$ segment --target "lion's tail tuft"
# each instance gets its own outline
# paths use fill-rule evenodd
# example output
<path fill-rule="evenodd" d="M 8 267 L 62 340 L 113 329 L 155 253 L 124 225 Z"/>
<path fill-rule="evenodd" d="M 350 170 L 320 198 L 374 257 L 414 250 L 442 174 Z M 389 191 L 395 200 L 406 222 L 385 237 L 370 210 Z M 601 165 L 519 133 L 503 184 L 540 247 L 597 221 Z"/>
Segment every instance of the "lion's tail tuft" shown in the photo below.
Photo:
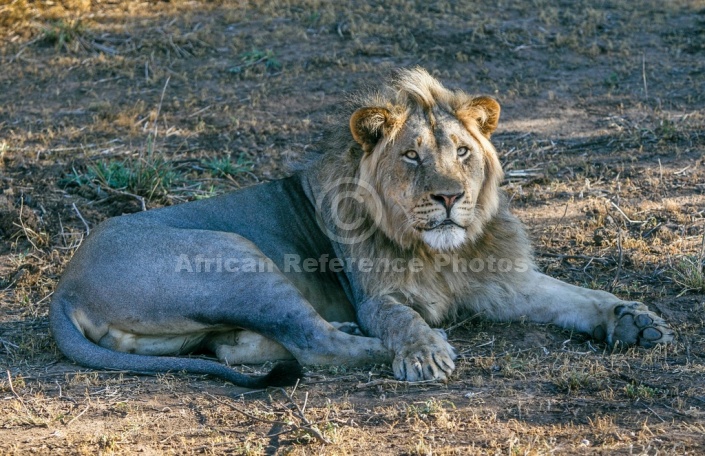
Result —
<path fill-rule="evenodd" d="M 270 372 L 260 379 L 264 386 L 272 386 L 276 387 L 291 386 L 295 385 L 304 375 L 302 366 L 297 361 L 293 360 L 291 361 L 284 361 L 277 364 Z"/>

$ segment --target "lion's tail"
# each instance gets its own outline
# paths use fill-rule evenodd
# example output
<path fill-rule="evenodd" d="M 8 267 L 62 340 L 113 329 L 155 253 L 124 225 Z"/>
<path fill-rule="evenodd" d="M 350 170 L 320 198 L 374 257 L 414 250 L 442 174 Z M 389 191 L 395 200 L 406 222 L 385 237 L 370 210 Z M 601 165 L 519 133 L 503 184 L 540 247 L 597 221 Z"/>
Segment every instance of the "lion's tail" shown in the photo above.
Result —
<path fill-rule="evenodd" d="M 220 363 L 201 359 L 138 355 L 114 351 L 102 347 L 89 340 L 74 324 L 67 314 L 68 303 L 60 298 L 52 301 L 50 313 L 50 328 L 59 349 L 68 358 L 77 363 L 90 368 L 131 371 L 137 373 L 177 372 L 182 371 L 191 373 L 212 375 L 226 380 L 238 386 L 257 389 L 273 386 L 293 386 L 303 375 L 301 364 L 295 361 L 280 362 L 265 376 L 250 376 L 239 373 Z"/>

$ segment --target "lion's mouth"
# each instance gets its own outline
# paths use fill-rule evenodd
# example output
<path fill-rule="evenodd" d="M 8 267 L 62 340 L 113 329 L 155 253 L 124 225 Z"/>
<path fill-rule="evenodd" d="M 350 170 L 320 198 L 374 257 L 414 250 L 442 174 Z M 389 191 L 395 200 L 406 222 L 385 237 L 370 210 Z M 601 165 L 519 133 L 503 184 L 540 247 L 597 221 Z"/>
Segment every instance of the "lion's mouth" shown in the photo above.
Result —
<path fill-rule="evenodd" d="M 430 231 L 438 229 L 444 229 L 448 227 L 458 227 L 464 229 L 466 228 L 449 218 L 447 218 L 442 221 L 433 225 L 424 227 L 417 228 L 420 230 L 426 231 Z"/>

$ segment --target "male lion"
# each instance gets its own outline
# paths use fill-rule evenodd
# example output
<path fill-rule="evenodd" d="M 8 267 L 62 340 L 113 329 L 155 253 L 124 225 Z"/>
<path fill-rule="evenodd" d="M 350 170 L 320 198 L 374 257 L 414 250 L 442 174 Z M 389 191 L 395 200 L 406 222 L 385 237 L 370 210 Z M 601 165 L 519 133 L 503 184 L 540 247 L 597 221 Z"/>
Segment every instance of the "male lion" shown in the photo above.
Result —
<path fill-rule="evenodd" d="M 64 273 L 51 305 L 51 328 L 60 350 L 73 360 L 88 367 L 148 372 L 183 371 L 212 374 L 249 387 L 290 383 L 301 374 L 296 362 L 261 379 L 244 376 L 217 362 L 176 356 L 207 348 L 226 364 L 255 363 L 293 358 L 303 365 L 391 363 L 396 378 L 409 381 L 446 380 L 454 370 L 454 349 L 435 326 L 463 314 L 479 313 L 490 319 L 508 321 L 524 318 L 587 333 L 605 342 L 648 346 L 673 341 L 673 333 L 665 322 L 639 302 L 625 302 L 609 293 L 572 286 L 538 272 L 533 264 L 530 246 L 521 223 L 509 212 L 507 200 L 499 185 L 504 175 L 490 137 L 498 123 L 500 108 L 495 99 L 448 90 L 422 69 L 401 70 L 384 85 L 355 99 L 347 121 L 327 140 L 321 157 L 290 177 L 210 199 L 109 219 L 85 240 Z"/>

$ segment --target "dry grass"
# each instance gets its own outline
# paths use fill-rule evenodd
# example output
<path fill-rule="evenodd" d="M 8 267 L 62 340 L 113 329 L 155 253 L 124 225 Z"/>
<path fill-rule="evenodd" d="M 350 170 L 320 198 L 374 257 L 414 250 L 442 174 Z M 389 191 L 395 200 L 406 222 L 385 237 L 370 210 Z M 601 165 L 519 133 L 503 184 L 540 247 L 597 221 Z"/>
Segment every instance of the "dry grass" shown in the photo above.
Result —
<path fill-rule="evenodd" d="M 705 300 L 702 277 L 705 194 L 705 91 L 700 84 L 705 67 L 705 8 L 696 0 L 629 2 L 509 1 L 501 7 L 479 2 L 356 1 L 343 4 L 316 1 L 114 2 L 9 0 L 0 6 L 0 266 L 0 454 L 362 454 L 701 454 L 704 450 Z M 505 185 L 515 210 L 531 230 L 540 266 L 548 273 L 576 284 L 609 289 L 625 298 L 643 300 L 673 323 L 680 336 L 673 347 L 609 352 L 605 346 L 555 328 L 524 324 L 491 324 L 475 318 L 454 326 L 449 336 L 461 355 L 456 376 L 447 384 L 412 385 L 391 380 L 390 367 L 310 369 L 306 381 L 295 390 L 242 393 L 213 379 L 178 375 L 147 376 L 82 370 L 61 358 L 48 332 L 48 301 L 64 266 L 87 232 L 106 217 L 209 196 L 287 174 L 287 164 L 314 148 L 317 136 L 346 92 L 376 80 L 396 66 L 424 65 L 450 85 L 498 97 L 505 112 L 494 139 L 510 177 Z"/>

